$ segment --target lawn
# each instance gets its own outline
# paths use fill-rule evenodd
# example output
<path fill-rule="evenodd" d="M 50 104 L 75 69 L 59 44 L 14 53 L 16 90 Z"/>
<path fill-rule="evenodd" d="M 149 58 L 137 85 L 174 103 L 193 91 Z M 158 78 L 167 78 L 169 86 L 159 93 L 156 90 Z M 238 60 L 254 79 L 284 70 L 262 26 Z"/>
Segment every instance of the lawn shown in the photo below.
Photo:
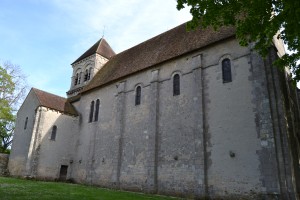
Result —
<path fill-rule="evenodd" d="M 94 187 L 75 184 L 62 183 L 54 182 L 47 182 L 30 180 L 16 179 L 14 178 L 0 177 L 0 199 L 3 200 L 150 200 L 178 200 L 178 199 L 170 197 L 151 195 L 129 192 L 112 190 Z"/>

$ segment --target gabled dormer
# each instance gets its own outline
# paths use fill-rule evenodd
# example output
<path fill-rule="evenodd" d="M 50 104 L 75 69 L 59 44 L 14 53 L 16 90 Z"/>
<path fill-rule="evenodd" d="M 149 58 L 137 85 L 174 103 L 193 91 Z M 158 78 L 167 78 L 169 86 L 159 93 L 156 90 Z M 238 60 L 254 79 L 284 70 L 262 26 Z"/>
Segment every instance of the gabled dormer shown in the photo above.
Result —
<path fill-rule="evenodd" d="M 73 69 L 73 73 L 71 79 L 71 84 L 70 89 L 67 93 L 67 96 L 70 97 L 77 95 L 82 90 L 84 86 L 88 84 L 89 82 L 94 76 L 103 66 L 111 57 L 115 55 L 115 53 L 110 46 L 106 41 L 104 38 L 102 38 L 98 41 L 90 48 L 71 64 Z"/>

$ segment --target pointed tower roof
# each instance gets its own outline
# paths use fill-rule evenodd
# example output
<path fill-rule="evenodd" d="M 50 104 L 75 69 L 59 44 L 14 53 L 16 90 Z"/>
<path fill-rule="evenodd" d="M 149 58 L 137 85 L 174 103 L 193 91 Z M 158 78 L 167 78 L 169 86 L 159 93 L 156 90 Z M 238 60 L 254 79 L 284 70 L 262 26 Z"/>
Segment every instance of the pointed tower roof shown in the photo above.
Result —
<path fill-rule="evenodd" d="M 76 60 L 71 64 L 73 64 L 83 59 L 96 53 L 97 53 L 106 58 L 109 59 L 116 54 L 104 38 L 102 38 L 98 41 L 90 48 Z"/>

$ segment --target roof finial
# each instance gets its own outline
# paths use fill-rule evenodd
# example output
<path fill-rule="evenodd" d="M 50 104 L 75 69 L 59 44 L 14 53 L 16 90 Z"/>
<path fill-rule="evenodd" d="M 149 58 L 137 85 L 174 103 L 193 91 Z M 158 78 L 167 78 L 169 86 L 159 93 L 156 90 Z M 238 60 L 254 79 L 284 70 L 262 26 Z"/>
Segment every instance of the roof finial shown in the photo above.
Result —
<path fill-rule="evenodd" d="M 105 25 L 104 25 L 103 29 L 102 40 L 104 38 L 105 30 Z"/>

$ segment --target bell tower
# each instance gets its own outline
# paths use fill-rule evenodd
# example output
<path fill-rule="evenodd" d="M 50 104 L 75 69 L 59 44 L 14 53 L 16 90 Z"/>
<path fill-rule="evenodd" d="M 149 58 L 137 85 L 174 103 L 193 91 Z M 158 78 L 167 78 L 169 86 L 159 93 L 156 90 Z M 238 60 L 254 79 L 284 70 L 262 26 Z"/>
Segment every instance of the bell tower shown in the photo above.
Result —
<path fill-rule="evenodd" d="M 90 48 L 71 64 L 73 69 L 73 73 L 71 78 L 71 82 L 70 89 L 67 93 L 68 98 L 71 97 L 75 96 L 80 93 L 85 85 L 87 85 L 94 76 L 104 65 L 109 59 L 115 55 L 115 53 L 110 46 L 106 41 L 104 38 L 102 38 L 98 41 Z"/>

